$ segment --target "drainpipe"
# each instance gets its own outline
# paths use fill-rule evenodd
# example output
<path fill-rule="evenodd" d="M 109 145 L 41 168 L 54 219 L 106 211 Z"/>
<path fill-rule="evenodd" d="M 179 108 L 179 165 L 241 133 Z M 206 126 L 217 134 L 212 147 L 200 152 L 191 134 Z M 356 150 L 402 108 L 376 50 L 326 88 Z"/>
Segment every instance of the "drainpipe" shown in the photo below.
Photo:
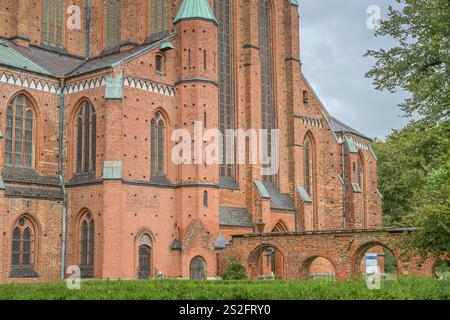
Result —
<path fill-rule="evenodd" d="M 91 7 L 91 2 L 90 0 L 86 0 L 86 53 L 85 51 L 86 60 L 88 60 L 90 55 L 90 39 L 91 21 L 91 10 L 90 5 Z"/>
<path fill-rule="evenodd" d="M 66 252 L 67 224 L 67 195 L 63 173 L 63 146 L 64 118 L 64 92 L 65 88 L 64 79 L 60 79 L 60 99 L 59 122 L 59 130 L 58 159 L 58 172 L 59 180 L 63 196 L 62 221 L 62 227 L 61 250 L 61 269 L 60 274 L 61 280 L 65 280 L 65 268 L 66 260 L 65 262 Z"/>
<path fill-rule="evenodd" d="M 344 229 L 347 229 L 347 224 L 348 224 L 347 220 L 346 201 L 346 182 L 345 163 L 345 146 L 344 139 L 343 135 L 341 138 L 342 140 L 341 147 L 342 167 L 343 190 L 343 225 Z"/>

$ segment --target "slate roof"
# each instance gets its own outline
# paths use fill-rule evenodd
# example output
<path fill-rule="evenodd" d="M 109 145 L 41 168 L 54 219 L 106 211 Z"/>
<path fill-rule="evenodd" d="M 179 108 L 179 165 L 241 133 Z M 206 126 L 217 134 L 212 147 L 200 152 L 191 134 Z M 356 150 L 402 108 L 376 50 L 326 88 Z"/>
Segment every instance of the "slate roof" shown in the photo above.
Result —
<path fill-rule="evenodd" d="M 15 68 L 29 71 L 37 73 L 46 75 L 50 75 L 50 73 L 38 64 L 33 61 L 15 50 L 15 47 L 12 42 L 0 39 L 0 65 L 4 65 Z"/>
<path fill-rule="evenodd" d="M 41 176 L 34 170 L 29 168 L 15 167 L 6 166 L 2 173 L 3 180 L 6 182 L 10 182 L 19 183 L 43 185 L 59 186 L 59 179 L 56 177 Z"/>
<path fill-rule="evenodd" d="M 232 207 L 226 207 L 224 206 L 219 208 L 219 219 L 220 225 L 224 226 L 245 227 L 253 227 L 253 221 L 246 208 Z"/>
<path fill-rule="evenodd" d="M 29 47 L 19 46 L 8 40 L 0 38 L 0 64 L 19 69 L 33 72 L 57 78 L 65 78 L 80 75 L 114 66 L 122 62 L 154 48 L 169 41 L 175 35 L 171 34 L 145 44 L 137 46 L 129 50 L 107 54 L 87 60 L 62 53 L 51 51 L 44 48 L 31 45 Z"/>
<path fill-rule="evenodd" d="M 333 117 L 330 117 L 330 121 L 331 129 L 336 133 L 351 133 L 366 139 L 371 140 L 373 140 L 356 130 L 347 125 L 341 121 Z"/>
<path fill-rule="evenodd" d="M 295 208 L 292 200 L 289 196 L 289 195 L 285 193 L 281 193 L 278 189 L 273 183 L 269 182 L 264 182 L 264 186 L 265 186 L 270 195 L 271 207 L 273 209 L 286 210 L 293 211 Z"/>
<path fill-rule="evenodd" d="M 83 59 L 47 50 L 40 47 L 30 46 L 31 47 L 26 47 L 15 45 L 14 43 L 10 42 L 11 47 L 20 54 L 26 57 L 38 65 L 46 71 L 52 76 L 60 78 L 65 76 L 85 62 Z"/>
<path fill-rule="evenodd" d="M 7 187 L 4 194 L 8 197 L 32 198 L 34 199 L 57 200 L 62 200 L 63 196 L 62 191 L 57 189 L 54 190 L 44 189 L 24 188 L 18 187 Z"/>

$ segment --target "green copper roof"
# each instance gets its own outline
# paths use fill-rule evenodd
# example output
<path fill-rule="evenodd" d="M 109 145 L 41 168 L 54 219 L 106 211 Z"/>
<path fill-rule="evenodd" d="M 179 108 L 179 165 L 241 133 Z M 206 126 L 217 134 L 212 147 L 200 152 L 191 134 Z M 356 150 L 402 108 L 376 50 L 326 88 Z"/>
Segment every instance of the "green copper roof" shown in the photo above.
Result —
<path fill-rule="evenodd" d="M 172 43 L 168 42 L 166 42 L 162 44 L 160 48 L 161 51 L 166 51 L 172 49 L 174 49 L 174 45 L 173 47 Z"/>
<path fill-rule="evenodd" d="M 0 65 L 4 65 L 15 68 L 23 70 L 27 70 L 33 72 L 46 75 L 50 75 L 50 73 L 26 57 L 21 54 L 9 45 L 7 42 L 0 39 Z"/>
<path fill-rule="evenodd" d="M 208 0 L 184 0 L 181 4 L 177 15 L 174 20 L 174 24 L 182 20 L 189 19 L 197 18 L 201 19 L 210 20 L 216 23 L 218 22 L 215 17 L 209 4 Z"/>

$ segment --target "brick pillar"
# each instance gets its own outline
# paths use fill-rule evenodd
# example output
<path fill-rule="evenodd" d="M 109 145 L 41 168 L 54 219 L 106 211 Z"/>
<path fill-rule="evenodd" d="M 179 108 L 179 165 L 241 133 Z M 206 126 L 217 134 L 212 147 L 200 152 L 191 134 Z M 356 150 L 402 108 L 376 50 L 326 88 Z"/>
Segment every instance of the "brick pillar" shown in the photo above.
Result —
<path fill-rule="evenodd" d="M 103 256 L 102 263 L 102 278 L 118 278 L 122 276 L 123 263 L 129 260 L 121 258 L 125 254 L 121 245 L 125 239 L 123 239 L 123 223 L 122 219 L 124 210 L 123 203 L 122 166 L 122 162 L 123 150 L 122 146 L 123 134 L 123 107 L 120 92 L 109 91 L 106 87 L 105 102 L 105 161 L 103 165 L 104 180 L 103 189 L 103 226 L 102 230 L 96 230 L 96 233 L 102 232 L 104 241 L 102 251 Z M 116 79 L 119 75 L 112 76 Z"/>

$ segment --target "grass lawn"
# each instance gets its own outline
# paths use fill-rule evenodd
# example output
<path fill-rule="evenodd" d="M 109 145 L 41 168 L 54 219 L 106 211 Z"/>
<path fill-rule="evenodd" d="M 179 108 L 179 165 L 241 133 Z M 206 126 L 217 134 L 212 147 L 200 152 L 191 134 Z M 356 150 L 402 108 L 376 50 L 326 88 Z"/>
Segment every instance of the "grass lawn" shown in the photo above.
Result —
<path fill-rule="evenodd" d="M 89 281 L 81 283 L 81 290 L 68 290 L 65 282 L 26 284 L 8 284 L 0 285 L 0 300 L 10 300 L 14 299 L 25 300 L 121 300 L 237 300 L 333 300 L 356 300 L 360 299 L 367 300 L 378 299 L 393 300 L 397 299 L 406 300 L 421 299 L 450 300 L 450 280 L 440 281 L 430 279 L 408 278 L 401 278 L 396 281 L 383 281 L 381 290 L 371 290 L 367 289 L 364 281 L 333 282 L 329 281 L 305 281 L 301 282 L 287 281 L 220 281 L 198 282 L 171 280 L 157 281 Z"/>

